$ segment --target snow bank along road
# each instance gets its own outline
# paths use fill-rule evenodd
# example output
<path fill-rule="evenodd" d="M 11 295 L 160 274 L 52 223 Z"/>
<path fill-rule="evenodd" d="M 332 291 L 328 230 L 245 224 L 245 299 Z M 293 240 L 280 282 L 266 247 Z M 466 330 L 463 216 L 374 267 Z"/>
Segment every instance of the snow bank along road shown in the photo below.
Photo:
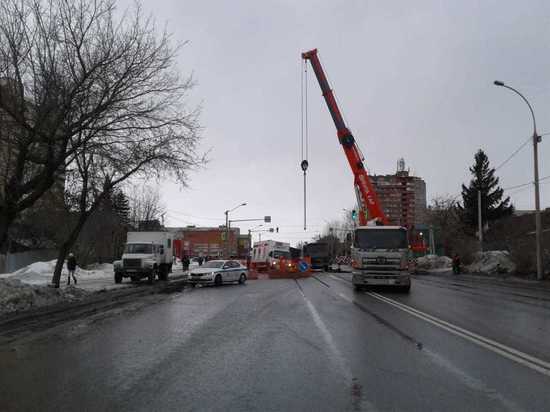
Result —
<path fill-rule="evenodd" d="M 63 302 L 35 308 L 18 313 L 8 314 L 0 317 L 0 343 L 12 340 L 23 335 L 28 335 L 33 332 L 45 330 L 60 323 L 105 311 L 128 304 L 134 303 L 142 297 L 150 295 L 170 293 L 184 289 L 185 279 L 181 271 L 175 271 L 170 277 L 168 282 L 157 282 L 153 285 L 149 285 L 145 281 L 134 283 L 124 283 L 123 287 L 110 290 L 102 290 L 88 295 L 80 300 Z"/>
<path fill-rule="evenodd" d="M 411 294 L 403 295 L 384 290 L 356 293 L 351 287 L 349 274 L 317 274 L 312 279 L 250 281 L 244 286 L 186 289 L 163 295 L 149 295 L 132 304 L 108 308 L 96 314 L 68 321 L 40 334 L 14 339 L 0 346 L 0 410 L 34 409 L 49 410 L 332 410 L 447 410 L 492 411 L 547 410 L 550 400 L 550 295 L 548 291 L 433 276 L 415 277 Z"/>

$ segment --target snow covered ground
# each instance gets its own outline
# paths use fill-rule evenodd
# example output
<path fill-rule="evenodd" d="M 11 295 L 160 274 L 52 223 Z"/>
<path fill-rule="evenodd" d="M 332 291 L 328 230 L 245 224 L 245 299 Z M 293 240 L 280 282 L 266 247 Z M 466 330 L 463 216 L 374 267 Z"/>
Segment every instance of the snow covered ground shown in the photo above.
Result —
<path fill-rule="evenodd" d="M 91 293 L 71 286 L 69 287 L 56 289 L 41 285 L 32 285 L 24 283 L 17 279 L 4 278 L 0 280 L 0 315 L 2 315 L 18 311 L 26 310 L 35 307 L 40 307 L 50 305 L 57 303 L 80 300 Z"/>
<path fill-rule="evenodd" d="M 480 253 L 476 253 L 472 264 L 466 267 L 467 272 L 486 274 L 492 275 L 497 274 L 512 274 L 516 271 L 516 266 L 512 261 L 508 252 L 506 251 L 488 251 Z"/>
<path fill-rule="evenodd" d="M 431 273 L 444 272 L 451 270 L 452 266 L 452 259 L 446 256 L 431 255 L 427 255 L 422 257 L 417 258 L 416 265 L 417 263 L 417 270 L 423 271 L 427 271 Z"/>
<path fill-rule="evenodd" d="M 88 270 L 77 267 L 75 273 L 77 280 L 77 287 L 89 291 L 96 291 L 124 287 L 124 283 L 118 285 L 114 283 L 113 274 L 113 264 L 96 264 L 90 266 Z M 56 260 L 45 262 L 37 262 L 11 273 L 4 274 L 0 274 L 0 279 L 18 280 L 29 285 L 45 286 L 51 283 L 52 275 L 56 264 Z M 68 272 L 64 264 L 61 279 L 61 286 L 66 286 Z"/>
<path fill-rule="evenodd" d="M 48 286 L 51 282 L 56 260 L 45 262 L 37 262 L 12 273 L 0 274 L 0 315 L 16 311 L 25 310 L 33 307 L 44 306 L 64 301 L 78 300 L 94 292 L 130 286 L 129 281 L 121 284 L 114 284 L 112 264 L 96 264 L 85 270 L 78 267 L 75 273 L 77 280 L 76 287 L 71 278 L 71 286 L 66 286 L 68 272 L 64 264 L 59 290 Z"/>

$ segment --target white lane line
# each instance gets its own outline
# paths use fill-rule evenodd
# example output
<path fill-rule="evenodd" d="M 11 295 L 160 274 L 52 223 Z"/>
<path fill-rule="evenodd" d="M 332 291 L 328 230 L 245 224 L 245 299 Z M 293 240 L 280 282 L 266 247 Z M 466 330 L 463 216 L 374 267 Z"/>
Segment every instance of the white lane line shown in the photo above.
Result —
<path fill-rule="evenodd" d="M 490 339 L 477 334 L 433 316 L 397 301 L 386 297 L 374 292 L 367 292 L 366 294 L 388 303 L 413 315 L 440 327 L 489 349 L 506 357 L 540 372 L 550 377 L 550 363 L 517 350 Z M 331 274 L 332 278 L 349 284 L 349 282 Z M 340 296 L 349 301 L 349 299 L 340 294 Z"/>
<path fill-rule="evenodd" d="M 440 367 L 445 369 L 454 375 L 464 384 L 472 390 L 484 393 L 492 400 L 500 402 L 506 410 L 515 412 L 523 410 L 520 407 L 495 390 L 488 387 L 481 381 L 471 376 L 441 356 L 425 347 L 421 351 Z M 338 292 L 338 296 L 350 304 L 354 304 L 354 300 L 347 296 Z"/>
<path fill-rule="evenodd" d="M 303 298 L 315 324 L 321 333 L 322 336 L 330 350 L 332 361 L 338 368 L 341 374 L 347 382 L 349 387 L 352 387 L 353 383 L 353 374 L 346 359 L 335 344 L 334 339 L 320 315 L 312 303 L 306 296 L 302 289 L 299 286 L 298 289 Z M 377 410 L 374 405 L 364 398 L 361 398 L 360 403 L 360 410 L 376 412 Z"/>
<path fill-rule="evenodd" d="M 458 336 L 462 337 L 493 352 L 497 353 L 509 359 L 547 376 L 550 376 L 550 363 L 544 361 L 522 352 L 479 335 L 455 325 L 423 312 L 394 300 L 373 292 L 367 292 L 366 294 L 395 307 L 410 314 Z"/>

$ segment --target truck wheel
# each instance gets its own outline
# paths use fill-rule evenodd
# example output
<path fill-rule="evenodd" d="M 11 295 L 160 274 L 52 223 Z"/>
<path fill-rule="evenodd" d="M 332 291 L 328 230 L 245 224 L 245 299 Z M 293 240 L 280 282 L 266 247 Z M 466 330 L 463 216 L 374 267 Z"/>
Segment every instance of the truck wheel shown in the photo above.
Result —
<path fill-rule="evenodd" d="M 238 283 L 242 285 L 243 284 L 246 282 L 246 278 L 247 279 L 245 274 L 243 273 L 242 273 L 239 278 Z"/>
<path fill-rule="evenodd" d="M 408 294 L 409 293 L 410 293 L 411 286 L 410 284 L 406 286 L 401 286 L 399 290 L 400 292 Z"/>
<path fill-rule="evenodd" d="M 135 276 L 131 276 L 131 280 L 132 282 L 136 282 L 139 281 L 139 278 Z"/>
<path fill-rule="evenodd" d="M 114 276 L 114 280 L 116 284 L 120 284 L 122 281 L 123 277 L 121 273 L 117 272 L 115 272 Z"/>
<path fill-rule="evenodd" d="M 222 284 L 222 278 L 220 274 L 218 274 L 215 278 L 215 282 L 214 280 L 215 286 L 221 286 Z"/>

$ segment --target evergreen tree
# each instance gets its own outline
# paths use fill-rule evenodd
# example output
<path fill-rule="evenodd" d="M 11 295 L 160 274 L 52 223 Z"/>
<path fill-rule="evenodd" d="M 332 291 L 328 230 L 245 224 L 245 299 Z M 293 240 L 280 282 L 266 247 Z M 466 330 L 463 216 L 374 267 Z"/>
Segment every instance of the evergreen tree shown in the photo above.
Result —
<path fill-rule="evenodd" d="M 480 149 L 475 155 L 475 163 L 469 169 L 473 176 L 468 187 L 462 184 L 462 194 L 463 204 L 457 206 L 462 222 L 468 226 L 476 229 L 478 225 L 478 191 L 481 190 L 481 207 L 482 221 L 484 225 L 490 222 L 512 214 L 515 208 L 510 203 L 509 196 L 502 200 L 503 194 L 503 189 L 498 185 L 499 181 L 498 177 L 495 177 L 495 169 L 490 167 L 487 155 Z"/>
<path fill-rule="evenodd" d="M 112 197 L 112 201 L 113 209 L 119 218 L 123 225 L 128 225 L 130 221 L 130 206 L 129 201 L 127 197 L 121 190 L 117 190 Z"/>

